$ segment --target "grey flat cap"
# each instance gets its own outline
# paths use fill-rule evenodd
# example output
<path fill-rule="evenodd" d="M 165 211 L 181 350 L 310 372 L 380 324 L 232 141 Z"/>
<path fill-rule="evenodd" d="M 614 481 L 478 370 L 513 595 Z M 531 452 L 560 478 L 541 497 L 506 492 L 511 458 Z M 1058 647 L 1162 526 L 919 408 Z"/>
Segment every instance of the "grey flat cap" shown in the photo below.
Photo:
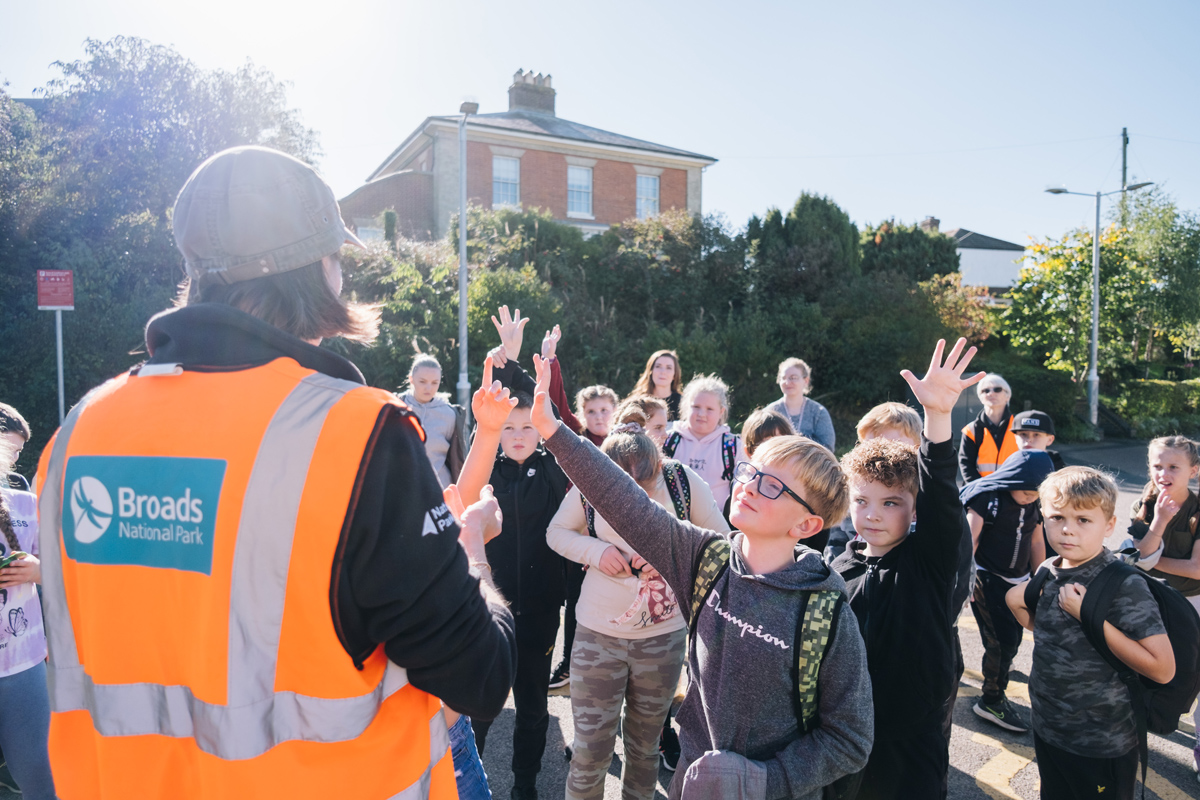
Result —
<path fill-rule="evenodd" d="M 344 243 L 362 244 L 345 226 L 332 190 L 312 167 L 285 153 L 264 147 L 247 146 L 228 149 L 209 158 L 194 171 L 178 194 L 174 207 L 173 232 L 190 277 L 232 283 L 290 271 L 319 261 L 324 257 L 337 252 Z"/>

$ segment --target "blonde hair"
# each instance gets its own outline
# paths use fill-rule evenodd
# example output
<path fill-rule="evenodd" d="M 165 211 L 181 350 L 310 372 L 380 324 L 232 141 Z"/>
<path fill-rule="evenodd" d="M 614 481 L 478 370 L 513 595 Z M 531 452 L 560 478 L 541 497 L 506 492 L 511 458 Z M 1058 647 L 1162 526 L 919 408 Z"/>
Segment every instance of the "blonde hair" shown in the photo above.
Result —
<path fill-rule="evenodd" d="M 631 392 L 631 395 L 653 395 L 654 389 L 652 374 L 654 365 L 659 358 L 666 356 L 672 359 L 674 366 L 674 373 L 671 384 L 671 393 L 681 393 L 682 373 L 677 354 L 671 350 L 658 350 L 650 356 L 642 373 Z"/>
<path fill-rule="evenodd" d="M 610 433 L 605 439 L 600 449 L 637 482 L 641 484 L 656 481 L 662 466 L 662 454 L 653 440 L 640 429 L 640 424 L 633 422 L 628 427 L 637 427 L 637 431 L 626 431 Z"/>
<path fill-rule="evenodd" d="M 881 484 L 891 489 L 898 489 L 909 492 L 915 497 L 919 491 L 919 473 L 918 454 L 913 448 L 900 442 L 888 439 L 878 438 L 860 443 L 843 457 L 841 465 L 846 474 L 864 480 Z"/>
<path fill-rule="evenodd" d="M 777 372 L 777 382 L 782 380 L 787 370 L 794 367 L 801 371 L 803 378 L 809 383 L 804 392 L 806 396 L 811 390 L 811 369 L 807 363 L 799 358 L 792 357 L 786 359 L 780 363 Z"/>
<path fill-rule="evenodd" d="M 923 425 L 921 417 L 916 411 L 903 403 L 895 402 L 885 402 L 870 409 L 857 423 L 856 430 L 859 441 L 866 441 L 870 433 L 876 436 L 887 430 L 897 430 L 917 444 L 920 444 Z"/>
<path fill-rule="evenodd" d="M 1068 506 L 1086 509 L 1100 507 L 1106 521 L 1114 517 L 1118 495 L 1118 488 L 1112 477 L 1094 468 L 1078 466 L 1070 466 L 1052 473 L 1043 481 L 1038 490 L 1043 508 Z"/>
<path fill-rule="evenodd" d="M 605 399 L 610 401 L 615 411 L 619 403 L 619 399 L 615 391 L 605 385 L 592 385 L 579 390 L 575 399 L 576 408 L 575 413 L 584 429 L 586 429 L 584 405 L 596 399 Z"/>
<path fill-rule="evenodd" d="M 728 415 L 729 407 L 729 386 L 715 374 L 708 375 L 698 375 L 691 380 L 684 389 L 680 405 L 680 416 L 682 420 L 690 419 L 692 404 L 699 393 L 711 393 L 717 397 L 722 410 L 720 422 L 724 423 Z"/>
<path fill-rule="evenodd" d="M 1148 456 L 1155 448 L 1178 450 L 1186 456 L 1191 467 L 1200 466 L 1200 450 L 1195 440 L 1179 435 L 1154 438 L 1148 445 Z"/>
<path fill-rule="evenodd" d="M 755 461 L 764 466 L 783 466 L 796 477 L 800 485 L 790 487 L 805 499 L 822 519 L 826 528 L 833 526 L 845 518 L 849 503 L 849 492 L 845 475 L 834 456 L 828 449 L 806 437 L 794 434 L 774 437 L 765 442 L 757 449 Z"/>
<path fill-rule="evenodd" d="M 750 458 L 761 444 L 774 437 L 797 434 L 789 418 L 775 411 L 759 408 L 754 410 L 742 425 L 741 433 L 746 456 Z"/>

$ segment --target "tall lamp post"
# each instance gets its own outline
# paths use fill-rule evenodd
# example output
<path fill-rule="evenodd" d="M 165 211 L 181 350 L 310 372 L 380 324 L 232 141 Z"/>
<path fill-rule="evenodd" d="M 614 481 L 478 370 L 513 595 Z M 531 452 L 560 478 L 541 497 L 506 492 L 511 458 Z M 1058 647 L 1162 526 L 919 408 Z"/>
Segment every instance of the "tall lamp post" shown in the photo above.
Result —
<path fill-rule="evenodd" d="M 460 190 L 459 219 L 459 268 L 458 272 L 459 292 L 459 324 L 460 362 L 459 378 L 457 386 L 459 403 L 470 413 L 470 386 L 467 373 L 468 357 L 468 320 L 467 232 L 466 124 L 469 116 L 478 112 L 479 103 L 474 102 L 463 102 L 460 107 L 461 118 L 458 127 L 459 149 L 459 186 Z"/>
<path fill-rule="evenodd" d="M 1153 182 L 1142 182 L 1104 193 L 1098 191 L 1093 194 L 1073 192 L 1061 187 L 1048 188 L 1044 191 L 1053 194 L 1070 194 L 1095 198 L 1095 224 L 1093 242 L 1093 287 L 1092 310 L 1092 328 L 1089 371 L 1087 376 L 1089 408 L 1089 420 L 1093 426 L 1098 425 L 1099 389 L 1098 366 L 1098 352 L 1100 297 L 1100 223 L 1101 199 L 1107 196 L 1133 191 L 1153 185 Z"/>

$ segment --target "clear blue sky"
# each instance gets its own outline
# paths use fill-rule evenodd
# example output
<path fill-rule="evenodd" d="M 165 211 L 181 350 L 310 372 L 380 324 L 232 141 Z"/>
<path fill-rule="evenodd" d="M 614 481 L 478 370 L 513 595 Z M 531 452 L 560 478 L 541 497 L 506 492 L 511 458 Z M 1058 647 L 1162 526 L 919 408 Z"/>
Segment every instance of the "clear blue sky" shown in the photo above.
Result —
<path fill-rule="evenodd" d="M 510 77 L 518 67 L 553 74 L 560 117 L 717 157 L 704 180 L 704 210 L 723 212 L 736 227 L 771 206 L 788 208 L 802 190 L 830 195 L 859 223 L 940 217 L 943 229 L 962 227 L 1024 244 L 1029 236 L 1056 236 L 1091 220 L 1092 204 L 1084 198 L 1043 194 L 1049 184 L 1084 192 L 1120 187 L 1120 128 L 1130 128 L 1130 174 L 1159 182 L 1186 208 L 1200 211 L 1200 110 L 1195 85 L 1200 77 L 1200 3 L 1179 0 L 971 3 L 616 1 L 599 3 L 465 0 L 317 3 L 210 0 L 199 5 L 156 1 L 0 0 L 0 77 L 14 96 L 26 96 L 56 74 L 50 62 L 83 57 L 83 39 L 130 35 L 173 46 L 203 68 L 235 68 L 249 58 L 291 84 L 290 101 L 320 135 L 323 171 L 340 196 L 352 191 L 425 116 L 455 113 L 463 98 L 477 99 L 483 112 L 506 110 Z"/>

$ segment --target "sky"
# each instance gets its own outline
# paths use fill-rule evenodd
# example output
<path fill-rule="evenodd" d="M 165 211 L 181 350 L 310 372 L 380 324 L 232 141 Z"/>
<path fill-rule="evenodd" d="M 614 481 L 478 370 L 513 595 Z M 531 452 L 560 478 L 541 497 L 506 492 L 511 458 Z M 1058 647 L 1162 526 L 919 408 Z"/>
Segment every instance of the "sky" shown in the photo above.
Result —
<path fill-rule="evenodd" d="M 318 165 L 340 198 L 355 189 L 426 116 L 456 113 L 463 99 L 477 100 L 483 113 L 507 110 L 507 89 L 517 68 L 552 74 L 559 117 L 718 158 L 704 175 L 704 212 L 721 212 L 735 229 L 772 206 L 788 210 L 802 191 L 830 196 L 860 225 L 891 219 L 911 223 L 935 215 L 943 231 L 960 227 L 1022 244 L 1093 223 L 1094 201 L 1044 193 L 1050 185 L 1087 193 L 1121 188 L 1121 127 L 1130 130 L 1129 181 L 1154 180 L 1184 208 L 1200 212 L 1200 109 L 1195 86 L 1200 76 L 1200 3 L 1184 0 L 969 3 L 651 0 L 485 2 L 464 0 L 317 3 L 213 0 L 198 5 L 150 0 L 0 0 L 0 79 L 14 97 L 26 96 L 59 74 L 51 63 L 83 58 L 84 39 L 135 36 L 173 47 L 202 68 L 236 69 L 248 59 L 290 84 L 288 99 L 318 136 L 324 154 Z"/>

